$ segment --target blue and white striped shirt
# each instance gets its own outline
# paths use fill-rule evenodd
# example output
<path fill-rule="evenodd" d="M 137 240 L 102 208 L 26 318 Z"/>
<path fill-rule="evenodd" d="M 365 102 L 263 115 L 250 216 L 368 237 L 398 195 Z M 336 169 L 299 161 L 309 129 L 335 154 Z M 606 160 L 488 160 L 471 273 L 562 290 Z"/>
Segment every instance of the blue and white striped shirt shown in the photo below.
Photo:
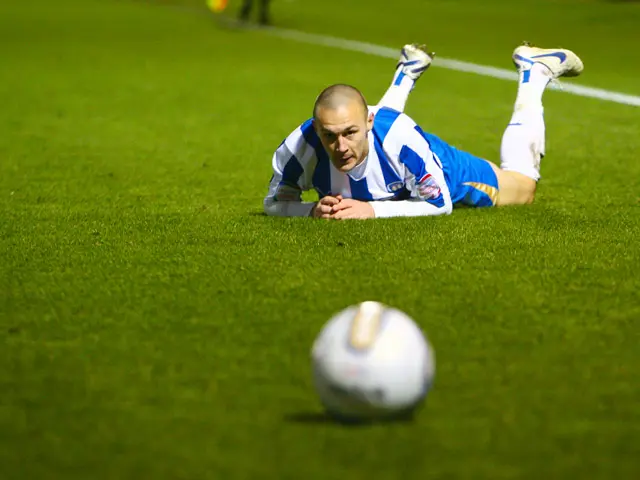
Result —
<path fill-rule="evenodd" d="M 339 172 L 333 165 L 313 127 L 312 120 L 308 120 L 288 136 L 275 152 L 272 163 L 273 175 L 265 202 L 266 213 L 273 215 L 296 216 L 309 215 L 314 204 L 301 202 L 301 191 L 316 190 L 320 197 L 341 195 L 345 198 L 371 202 L 377 217 L 432 215 L 447 214 L 452 212 L 452 202 L 441 161 L 431 148 L 428 140 L 418 125 L 407 115 L 388 108 L 369 107 L 369 111 L 375 113 L 372 131 L 368 133 L 369 151 L 367 158 L 348 173 Z"/>

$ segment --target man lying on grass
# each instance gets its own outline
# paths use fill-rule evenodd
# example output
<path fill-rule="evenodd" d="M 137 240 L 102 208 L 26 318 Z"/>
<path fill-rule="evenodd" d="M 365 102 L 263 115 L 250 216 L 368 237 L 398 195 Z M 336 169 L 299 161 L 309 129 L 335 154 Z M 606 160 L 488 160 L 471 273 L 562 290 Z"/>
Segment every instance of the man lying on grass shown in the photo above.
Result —
<path fill-rule="evenodd" d="M 433 58 L 424 49 L 413 45 L 405 45 L 392 84 L 376 107 L 369 107 L 360 91 L 351 86 L 339 84 L 328 87 L 319 95 L 314 105 L 313 118 L 304 123 L 286 138 L 273 156 L 273 174 L 264 206 L 267 215 L 290 216 L 308 216 L 327 219 L 362 219 L 379 217 L 439 215 L 451 213 L 455 205 L 481 207 L 532 203 L 534 198 L 545 144 L 542 96 L 548 82 L 561 76 L 576 76 L 584 69 L 581 61 L 572 51 L 559 49 L 542 49 L 525 45 L 516 48 L 512 58 L 519 72 L 519 83 L 513 116 L 502 137 L 501 152 L 501 167 L 453 147 L 434 135 L 425 132 L 409 117 L 401 112 L 416 81 L 429 66 Z M 301 202 L 301 192 L 315 188 L 321 199 L 317 202 Z"/>

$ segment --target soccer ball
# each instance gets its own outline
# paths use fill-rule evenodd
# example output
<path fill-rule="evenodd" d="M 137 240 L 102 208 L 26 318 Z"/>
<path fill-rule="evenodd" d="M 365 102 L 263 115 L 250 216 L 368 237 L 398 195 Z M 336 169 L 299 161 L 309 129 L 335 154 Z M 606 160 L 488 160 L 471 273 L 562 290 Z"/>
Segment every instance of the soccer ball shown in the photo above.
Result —
<path fill-rule="evenodd" d="M 373 301 L 368 301 L 347 308 L 334 315 L 325 325 L 315 341 L 312 350 L 313 375 L 316 389 L 321 401 L 328 413 L 342 420 L 372 420 L 409 414 L 422 402 L 431 386 L 435 371 L 434 355 L 430 345 L 420 329 L 409 316 L 398 310 Z"/>

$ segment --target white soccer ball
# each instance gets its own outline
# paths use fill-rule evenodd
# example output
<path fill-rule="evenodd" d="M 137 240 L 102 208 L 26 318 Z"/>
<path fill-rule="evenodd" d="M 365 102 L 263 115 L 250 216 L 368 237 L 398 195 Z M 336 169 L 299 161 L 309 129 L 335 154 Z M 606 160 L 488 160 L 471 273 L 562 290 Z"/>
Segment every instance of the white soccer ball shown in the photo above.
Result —
<path fill-rule="evenodd" d="M 312 350 L 312 358 L 315 386 L 321 401 L 329 413 L 343 420 L 368 420 L 405 414 L 410 412 L 422 402 L 429 390 L 435 373 L 435 363 L 432 348 L 416 323 L 405 313 L 376 302 L 368 301 L 344 309 L 331 318 L 325 325 L 315 341 Z"/>

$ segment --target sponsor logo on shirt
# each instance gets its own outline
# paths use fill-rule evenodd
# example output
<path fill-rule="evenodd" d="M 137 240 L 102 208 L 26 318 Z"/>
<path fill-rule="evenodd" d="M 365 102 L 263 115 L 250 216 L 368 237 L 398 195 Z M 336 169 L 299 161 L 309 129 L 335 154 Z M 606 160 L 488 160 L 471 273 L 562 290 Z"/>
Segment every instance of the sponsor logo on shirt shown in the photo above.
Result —
<path fill-rule="evenodd" d="M 441 194 L 441 189 L 436 181 L 431 174 L 427 173 L 418 181 L 417 185 L 418 193 L 422 198 L 427 199 L 434 199 L 438 198 Z"/>

